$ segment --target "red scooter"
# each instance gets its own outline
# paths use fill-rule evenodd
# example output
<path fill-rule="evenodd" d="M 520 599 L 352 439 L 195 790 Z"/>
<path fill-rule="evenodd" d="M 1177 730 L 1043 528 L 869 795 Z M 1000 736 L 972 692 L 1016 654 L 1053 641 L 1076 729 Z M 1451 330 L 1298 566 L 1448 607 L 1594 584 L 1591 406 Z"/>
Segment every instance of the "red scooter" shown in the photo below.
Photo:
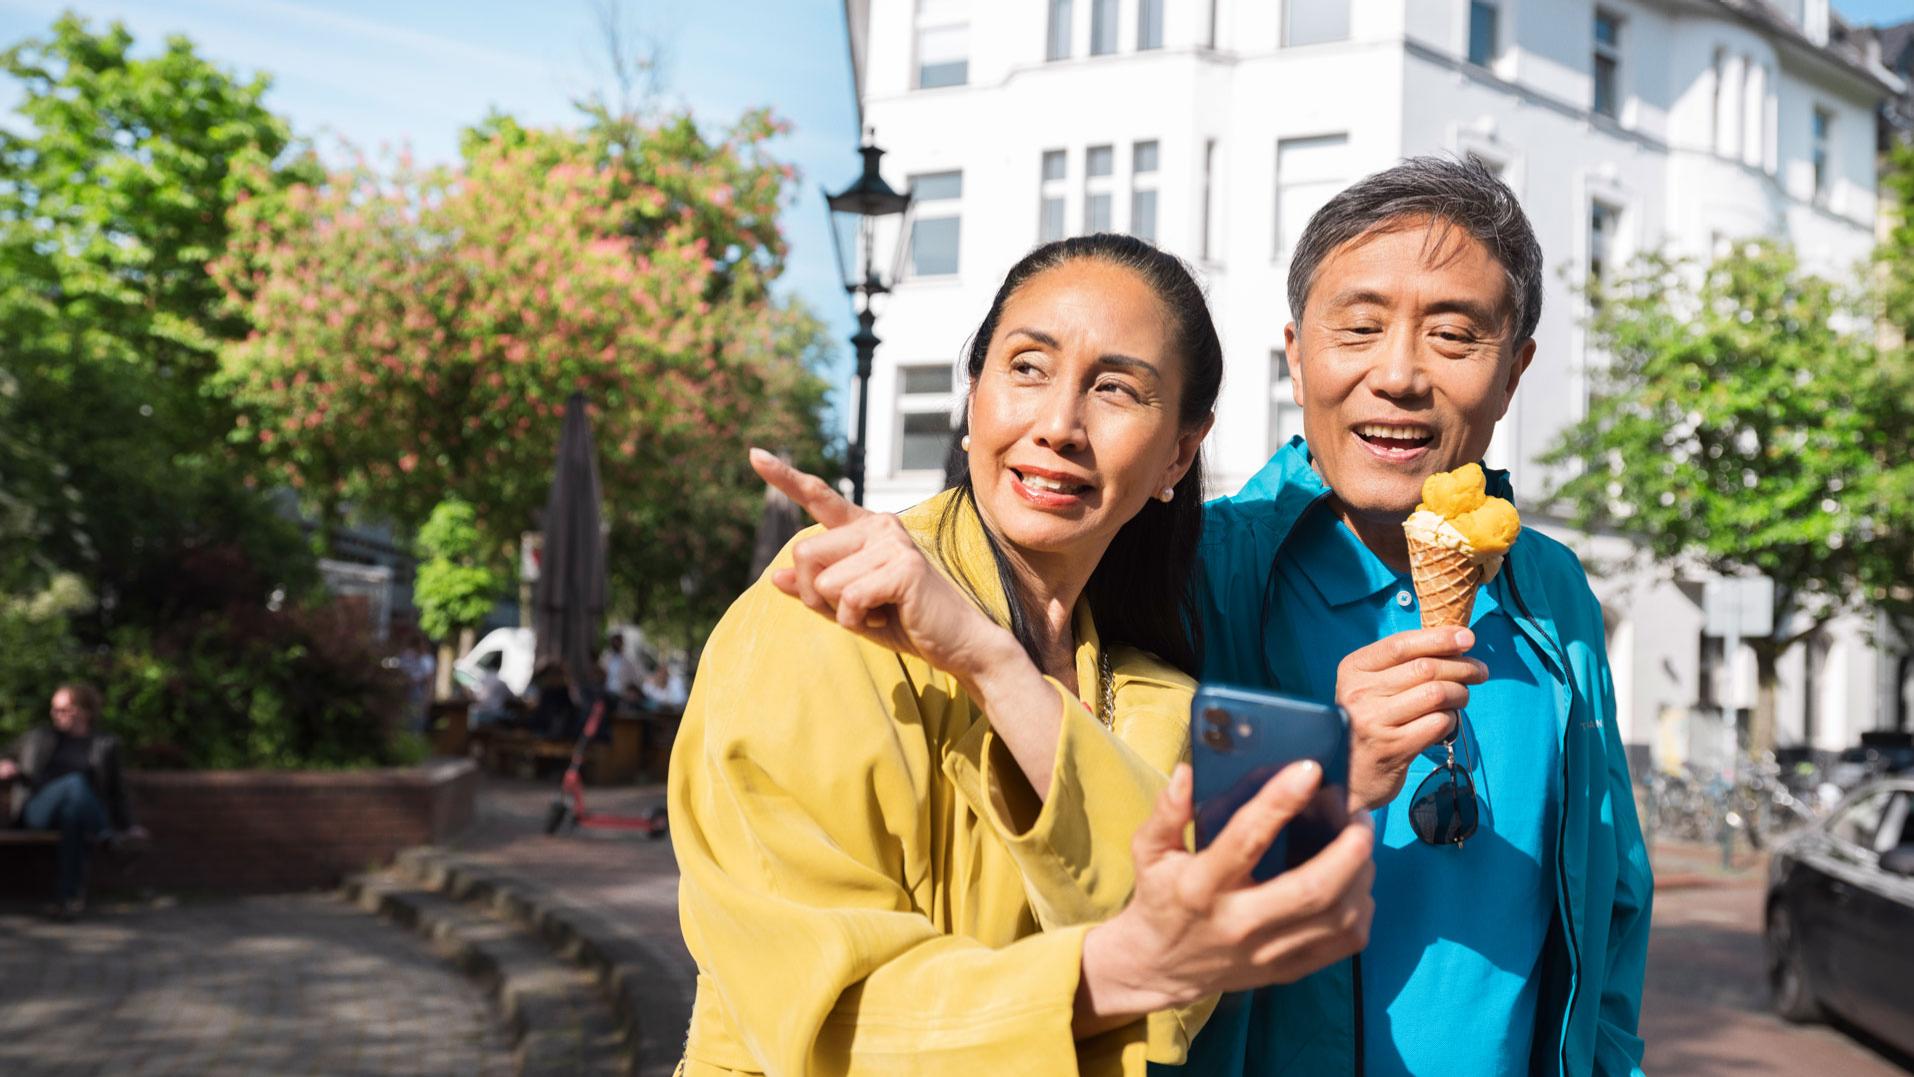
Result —
<path fill-rule="evenodd" d="M 588 748 L 602 724 L 606 709 L 605 699 L 600 698 L 593 706 L 573 751 L 558 794 L 548 809 L 545 830 L 548 835 L 555 835 L 562 829 L 579 828 L 638 831 L 655 840 L 667 834 L 667 812 L 662 805 L 644 815 L 634 816 L 590 812 L 586 809 L 582 771 Z"/>

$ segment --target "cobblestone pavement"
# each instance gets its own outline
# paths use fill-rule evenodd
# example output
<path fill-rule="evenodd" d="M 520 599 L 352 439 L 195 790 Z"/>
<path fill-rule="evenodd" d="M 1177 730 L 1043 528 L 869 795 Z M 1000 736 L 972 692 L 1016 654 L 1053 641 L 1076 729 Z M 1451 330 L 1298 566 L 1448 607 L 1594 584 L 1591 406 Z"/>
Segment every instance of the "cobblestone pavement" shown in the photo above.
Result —
<path fill-rule="evenodd" d="M 0 1073 L 21 1077 L 106 1073 L 121 1077 L 164 1074 L 511 1074 L 512 1061 L 496 1015 L 478 987 L 429 950 L 423 941 L 328 895 L 289 895 L 174 904 L 108 906 L 73 924 L 56 923 L 31 914 L 0 911 Z"/>
<path fill-rule="evenodd" d="M 1750 1077 L 1811 1074 L 1826 1077 L 1872 1077 L 1907 1073 L 1907 1061 L 1877 1052 L 1858 1038 L 1826 1025 L 1791 1025 L 1768 1010 L 1761 936 L 1762 889 L 1758 873 L 1724 885 L 1687 889 L 1664 889 L 1656 894 L 1642 1022 L 1647 1045 L 1644 1069 L 1648 1074 L 1719 1075 Z"/>

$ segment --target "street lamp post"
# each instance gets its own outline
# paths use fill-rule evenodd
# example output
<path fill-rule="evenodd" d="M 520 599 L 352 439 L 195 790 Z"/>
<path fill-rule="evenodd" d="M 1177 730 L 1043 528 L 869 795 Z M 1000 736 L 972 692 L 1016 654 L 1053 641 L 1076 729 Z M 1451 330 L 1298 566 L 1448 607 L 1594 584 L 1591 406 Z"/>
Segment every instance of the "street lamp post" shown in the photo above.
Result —
<path fill-rule="evenodd" d="M 856 353 L 856 385 L 855 438 L 849 447 L 848 464 L 853 503 L 864 504 L 869 381 L 876 346 L 874 298 L 889 291 L 889 285 L 878 275 L 876 254 L 877 224 L 885 217 L 897 216 L 901 223 L 892 241 L 901 254 L 904 230 L 902 222 L 911 202 L 910 193 L 897 193 L 880 176 L 879 161 L 884 152 L 867 140 L 859 149 L 864 162 L 861 176 L 838 194 L 824 193 L 832 217 L 834 248 L 847 293 L 852 296 L 859 329 L 850 338 Z"/>

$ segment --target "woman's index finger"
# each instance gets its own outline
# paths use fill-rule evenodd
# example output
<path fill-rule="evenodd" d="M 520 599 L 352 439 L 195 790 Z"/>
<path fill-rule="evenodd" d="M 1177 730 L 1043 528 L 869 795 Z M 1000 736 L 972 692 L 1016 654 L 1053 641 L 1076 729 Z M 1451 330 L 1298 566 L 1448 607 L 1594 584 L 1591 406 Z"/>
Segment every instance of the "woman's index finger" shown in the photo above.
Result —
<path fill-rule="evenodd" d="M 749 457 L 754 470 L 769 484 L 789 497 L 820 523 L 832 528 L 850 523 L 868 514 L 865 510 L 844 499 L 830 484 L 821 478 L 802 471 L 763 449 L 751 448 Z"/>

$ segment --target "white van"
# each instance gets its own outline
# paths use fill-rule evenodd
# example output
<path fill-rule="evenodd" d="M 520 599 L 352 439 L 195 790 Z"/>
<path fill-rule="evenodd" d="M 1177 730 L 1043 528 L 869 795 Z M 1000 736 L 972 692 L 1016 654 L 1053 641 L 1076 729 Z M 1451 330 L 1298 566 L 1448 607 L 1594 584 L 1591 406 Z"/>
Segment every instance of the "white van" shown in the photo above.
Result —
<path fill-rule="evenodd" d="M 469 693 L 475 693 L 483 677 L 481 661 L 494 654 L 499 656 L 499 676 L 515 695 L 523 696 L 530 684 L 536 656 L 536 638 L 533 629 L 520 627 L 496 628 L 481 638 L 474 647 L 453 664 L 456 682 Z M 634 624 L 609 626 L 606 635 L 618 634 L 622 637 L 624 654 L 642 677 L 656 661 L 646 646 L 643 634 Z"/>

